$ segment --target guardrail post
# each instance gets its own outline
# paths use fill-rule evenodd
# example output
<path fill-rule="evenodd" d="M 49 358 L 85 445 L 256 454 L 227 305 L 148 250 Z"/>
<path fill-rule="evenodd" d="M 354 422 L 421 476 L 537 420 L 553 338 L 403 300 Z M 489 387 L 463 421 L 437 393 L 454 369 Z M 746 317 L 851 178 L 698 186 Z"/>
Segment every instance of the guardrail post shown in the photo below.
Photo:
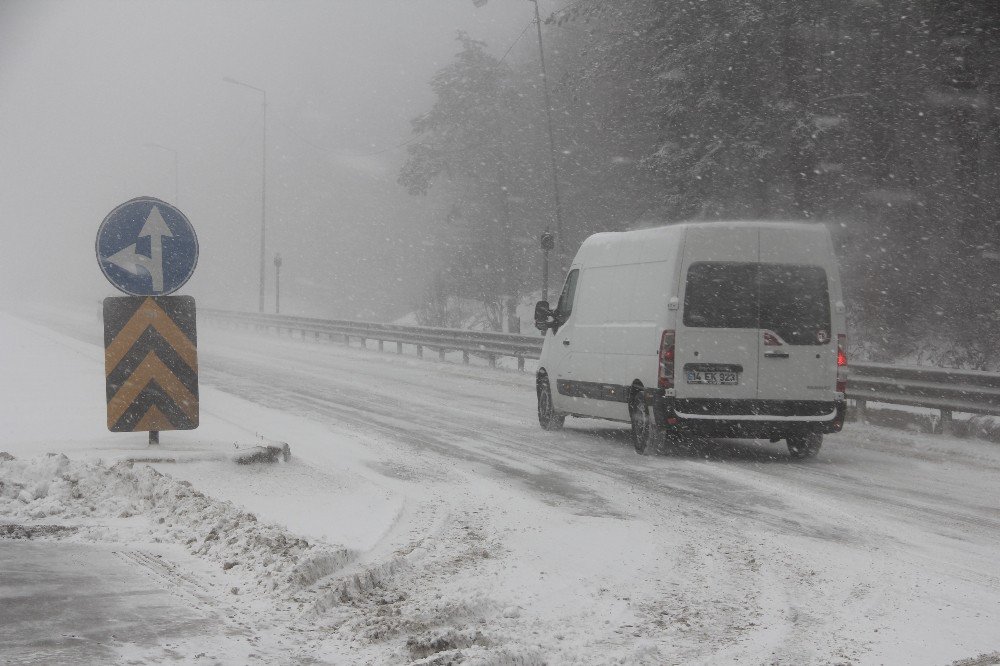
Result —
<path fill-rule="evenodd" d="M 856 411 L 857 413 L 856 420 L 861 423 L 867 423 L 866 402 L 868 402 L 864 399 L 856 399 Z"/>
<path fill-rule="evenodd" d="M 470 360 L 469 352 L 464 350 L 463 351 L 462 353 L 463 357 L 463 364 L 469 364 Z"/>
<path fill-rule="evenodd" d="M 953 415 L 951 410 L 940 409 L 939 434 L 948 435 L 953 434 Z"/>
<path fill-rule="evenodd" d="M 497 366 L 497 356 L 494 354 L 489 354 L 488 357 L 489 362 L 489 366 L 492 368 L 496 368 Z"/>
<path fill-rule="evenodd" d="M 418 358 L 423 358 L 423 346 L 418 344 L 419 345 L 416 345 L 417 354 Z"/>
<path fill-rule="evenodd" d="M 383 353 L 384 349 L 384 341 L 382 340 L 378 340 L 378 351 Z"/>
<path fill-rule="evenodd" d="M 344 334 L 343 337 L 343 341 L 346 346 L 350 346 L 350 337 L 348 334 Z"/>
<path fill-rule="evenodd" d="M 403 343 L 401 342 L 397 342 L 396 345 L 397 350 L 397 354 L 402 354 L 403 352 Z"/>
<path fill-rule="evenodd" d="M 367 349 L 367 339 L 363 337 L 361 338 L 360 339 L 361 347 Z"/>
<path fill-rule="evenodd" d="M 440 362 L 445 360 L 445 356 L 446 350 L 443 348 L 439 348 L 439 358 Z"/>
<path fill-rule="evenodd" d="M 525 358 L 522 356 L 518 356 L 517 359 L 517 366 L 519 371 L 523 371 L 525 367 Z"/>

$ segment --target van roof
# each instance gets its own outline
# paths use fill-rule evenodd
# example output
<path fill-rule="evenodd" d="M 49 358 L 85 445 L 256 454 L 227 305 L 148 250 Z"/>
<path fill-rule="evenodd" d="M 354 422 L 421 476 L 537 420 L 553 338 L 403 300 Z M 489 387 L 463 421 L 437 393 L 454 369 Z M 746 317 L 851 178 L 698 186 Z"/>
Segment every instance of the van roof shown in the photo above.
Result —
<path fill-rule="evenodd" d="M 817 222 L 782 221 L 725 220 L 727 221 L 698 221 L 673 223 L 662 226 L 622 232 L 604 232 L 593 234 L 584 241 L 577 253 L 574 263 L 593 265 L 615 264 L 619 252 L 625 252 L 638 263 L 649 261 L 658 261 L 664 258 L 667 247 L 679 244 L 688 230 L 694 228 L 708 228 L 717 229 L 723 232 L 727 229 L 757 229 L 774 228 L 808 234 L 828 233 L 824 224 Z"/>

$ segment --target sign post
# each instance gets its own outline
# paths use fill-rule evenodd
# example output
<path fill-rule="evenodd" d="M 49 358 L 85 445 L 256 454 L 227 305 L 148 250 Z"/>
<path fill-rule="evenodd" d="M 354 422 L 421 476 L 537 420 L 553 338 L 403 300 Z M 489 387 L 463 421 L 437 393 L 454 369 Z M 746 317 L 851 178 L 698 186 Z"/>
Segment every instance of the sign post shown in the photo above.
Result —
<path fill-rule="evenodd" d="M 190 222 L 176 207 L 151 197 L 142 197 L 120 204 L 104 219 L 97 233 L 96 252 L 101 271 L 113 285 L 130 296 L 105 298 L 104 314 L 107 426 L 111 432 L 149 431 L 149 444 L 158 444 L 160 430 L 196 429 L 199 421 L 196 316 L 195 302 L 191 296 L 169 296 L 184 285 L 194 272 L 198 257 L 198 241 Z"/>

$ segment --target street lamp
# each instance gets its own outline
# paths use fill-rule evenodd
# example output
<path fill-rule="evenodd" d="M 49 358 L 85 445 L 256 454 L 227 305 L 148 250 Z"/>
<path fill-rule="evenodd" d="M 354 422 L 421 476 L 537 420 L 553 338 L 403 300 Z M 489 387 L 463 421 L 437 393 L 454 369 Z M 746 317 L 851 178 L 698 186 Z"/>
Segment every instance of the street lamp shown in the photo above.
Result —
<path fill-rule="evenodd" d="M 265 90 L 230 77 L 224 77 L 222 81 L 251 89 L 262 94 L 262 158 L 261 181 L 261 221 L 260 244 L 260 266 L 259 289 L 259 312 L 263 313 L 265 300 L 265 248 L 266 226 L 266 119 L 267 102 Z"/>
<path fill-rule="evenodd" d="M 547 130 L 550 153 L 550 169 L 553 192 L 554 214 L 556 227 L 554 235 L 548 225 L 541 237 L 541 243 L 543 251 L 543 301 L 547 295 L 549 264 L 548 255 L 549 251 L 555 248 L 556 242 L 560 243 L 560 251 L 564 242 L 562 218 L 562 207 L 559 189 L 558 170 L 556 160 L 557 153 L 555 143 L 551 104 L 544 55 L 540 14 L 538 0 L 528 0 L 534 3 L 535 20 L 537 31 L 537 35 L 547 126 Z M 558 266 L 559 252 L 556 256 Z"/>
<path fill-rule="evenodd" d="M 155 148 L 167 151 L 173 154 L 174 174 L 174 205 L 179 205 L 178 180 L 178 156 L 179 154 L 177 150 L 158 143 L 148 142 L 144 146 L 150 148 Z"/>
<path fill-rule="evenodd" d="M 274 256 L 275 276 L 275 314 L 280 314 L 280 269 L 282 265 L 282 259 L 280 253 L 276 253 Z"/>

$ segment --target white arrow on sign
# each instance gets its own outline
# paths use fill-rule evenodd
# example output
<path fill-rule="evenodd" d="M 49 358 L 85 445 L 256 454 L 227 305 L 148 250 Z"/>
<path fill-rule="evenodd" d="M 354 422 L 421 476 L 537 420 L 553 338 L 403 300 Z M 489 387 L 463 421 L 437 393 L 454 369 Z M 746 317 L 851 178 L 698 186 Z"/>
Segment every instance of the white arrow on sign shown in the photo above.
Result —
<path fill-rule="evenodd" d="M 151 252 L 148 257 L 137 252 L 135 243 L 119 251 L 105 260 L 131 273 L 138 275 L 142 269 L 148 272 L 152 279 L 152 290 L 157 293 L 164 290 L 164 276 L 162 254 L 162 238 L 173 236 L 157 207 L 153 206 L 139 234 L 139 238 L 150 236 Z"/>

